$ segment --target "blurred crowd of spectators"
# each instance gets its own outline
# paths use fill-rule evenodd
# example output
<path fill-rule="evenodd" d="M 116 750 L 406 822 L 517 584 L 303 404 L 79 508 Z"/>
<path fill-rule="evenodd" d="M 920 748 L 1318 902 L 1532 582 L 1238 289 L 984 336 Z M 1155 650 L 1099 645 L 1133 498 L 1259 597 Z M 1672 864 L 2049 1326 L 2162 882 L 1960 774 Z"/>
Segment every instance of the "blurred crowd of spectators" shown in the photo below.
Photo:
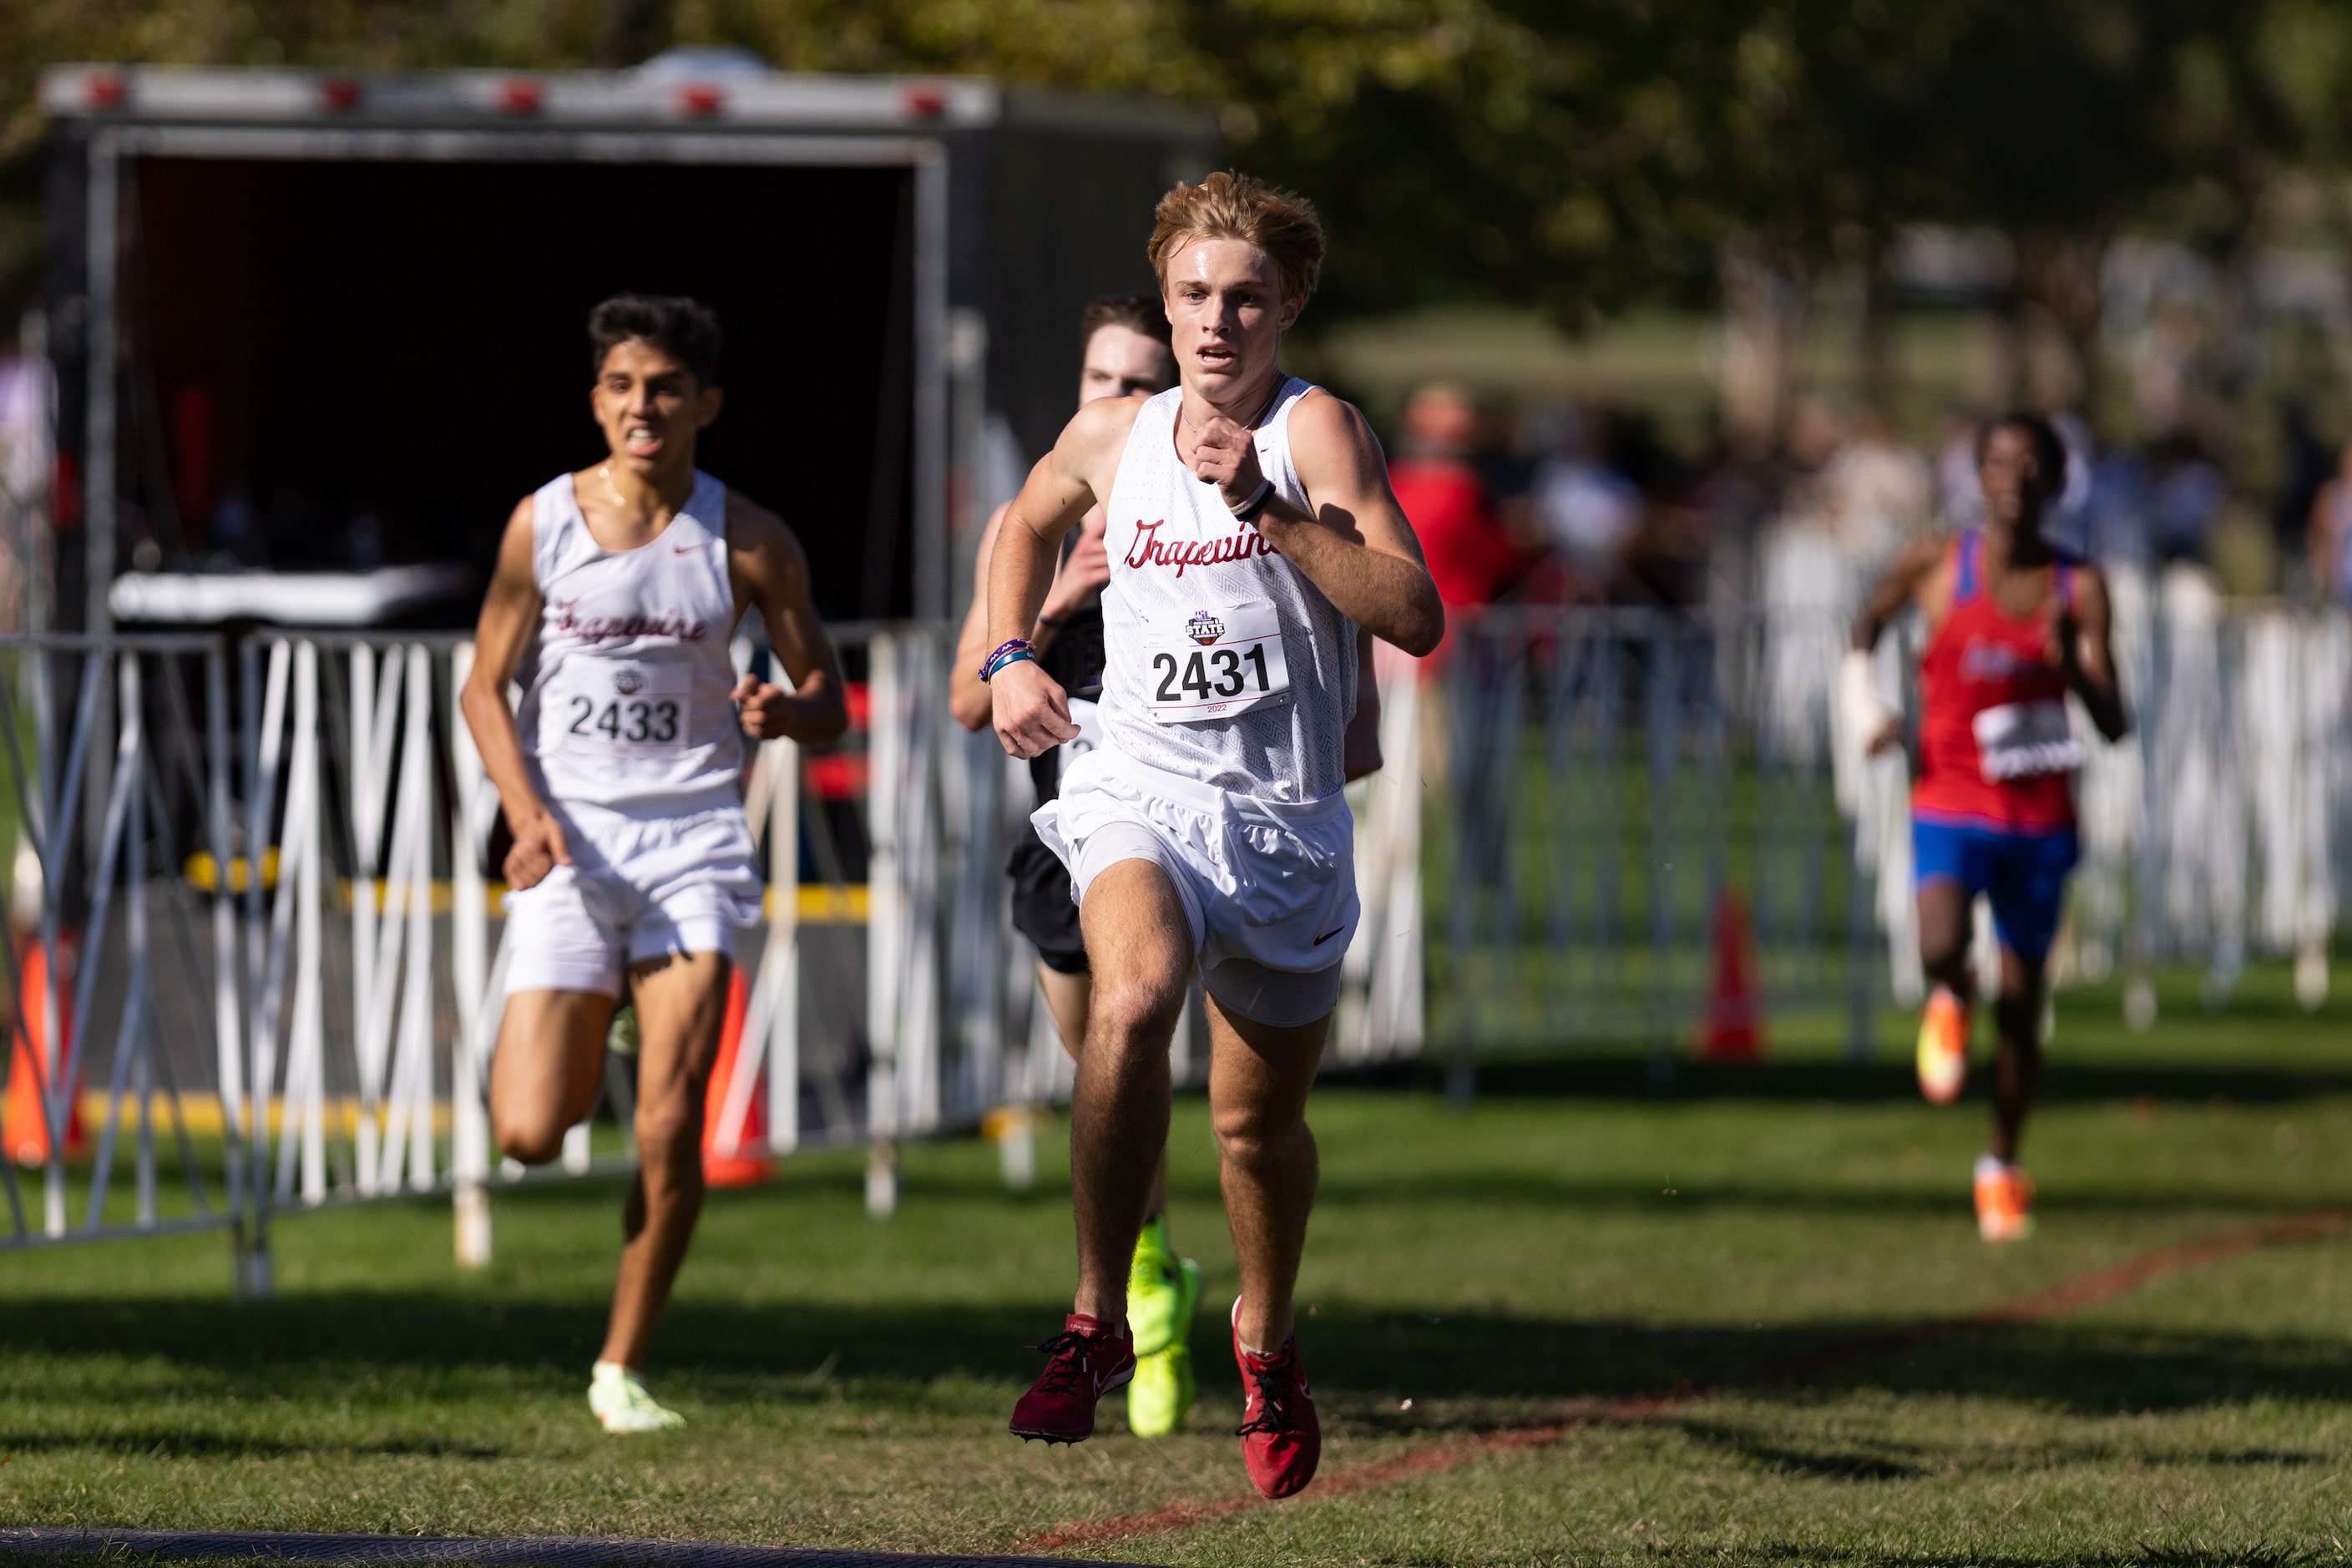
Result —
<path fill-rule="evenodd" d="M 1439 382 L 1421 388 L 1409 400 L 1390 471 L 1398 500 L 1415 527 L 1441 595 L 1451 607 L 1495 604 L 1694 604 L 1703 598 L 1714 525 L 1696 472 L 1661 443 L 1649 421 L 1597 404 L 1542 403 L 1515 413 L 1482 406 L 1464 386 Z"/>
<path fill-rule="evenodd" d="M 1416 528 L 1446 604 L 1635 605 L 1680 608 L 1765 605 L 1841 612 L 1864 583 L 1910 537 L 1969 525 L 1981 510 L 1974 458 L 1975 416 L 1949 413 L 1930 448 L 1902 441 L 1874 411 L 1845 413 L 1821 400 L 1800 405 L 1780 453 L 1761 461 L 1713 453 L 1694 462 L 1669 448 L 1646 416 L 1596 402 L 1540 402 L 1515 409 L 1483 404 L 1463 385 L 1436 382 L 1409 398 L 1391 469 L 1396 494 Z M 2331 448 L 2289 409 L 2284 421 L 2283 471 L 2272 504 L 2259 508 L 2238 494 L 2223 467 L 2189 434 L 2103 447 L 2077 414 L 2053 416 L 2071 455 L 2065 488 L 2046 529 L 2067 552 L 2126 572 L 2195 568 L 2226 590 L 2352 604 L 2352 443 Z"/>

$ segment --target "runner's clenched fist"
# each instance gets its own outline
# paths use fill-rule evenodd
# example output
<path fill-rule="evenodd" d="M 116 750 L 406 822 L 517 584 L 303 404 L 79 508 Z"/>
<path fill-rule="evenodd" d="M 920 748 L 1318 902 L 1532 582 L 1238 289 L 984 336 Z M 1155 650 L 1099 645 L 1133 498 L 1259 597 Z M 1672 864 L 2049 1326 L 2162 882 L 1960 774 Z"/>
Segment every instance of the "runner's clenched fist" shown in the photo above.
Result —
<path fill-rule="evenodd" d="M 990 682 L 994 728 L 1008 754 L 1020 759 L 1034 758 L 1079 734 L 1079 727 L 1070 719 L 1066 692 L 1032 660 L 1020 660 L 999 668 Z"/>
<path fill-rule="evenodd" d="M 1201 480 L 1218 486 L 1229 509 L 1245 506 L 1255 495 L 1264 479 L 1252 430 L 1220 414 L 1213 414 L 1195 433 L 1194 449 L 1190 465 Z"/>

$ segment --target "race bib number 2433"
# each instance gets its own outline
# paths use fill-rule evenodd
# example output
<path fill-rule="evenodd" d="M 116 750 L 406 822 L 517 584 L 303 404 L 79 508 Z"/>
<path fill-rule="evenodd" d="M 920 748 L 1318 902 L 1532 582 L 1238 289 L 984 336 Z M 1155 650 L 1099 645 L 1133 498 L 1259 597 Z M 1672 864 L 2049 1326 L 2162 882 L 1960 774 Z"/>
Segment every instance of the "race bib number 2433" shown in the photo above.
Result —
<path fill-rule="evenodd" d="M 1290 686 L 1277 611 L 1269 601 L 1249 602 L 1195 612 L 1179 626 L 1154 626 L 1146 641 L 1143 693 L 1151 719 L 1160 723 L 1174 723 L 1234 716 L 1288 699 Z"/>
<path fill-rule="evenodd" d="M 567 667 L 561 680 L 542 697 L 541 729 L 542 745 L 551 739 L 564 749 L 622 755 L 674 751 L 686 745 L 690 718 L 691 671 L 682 666 L 579 660 Z"/>

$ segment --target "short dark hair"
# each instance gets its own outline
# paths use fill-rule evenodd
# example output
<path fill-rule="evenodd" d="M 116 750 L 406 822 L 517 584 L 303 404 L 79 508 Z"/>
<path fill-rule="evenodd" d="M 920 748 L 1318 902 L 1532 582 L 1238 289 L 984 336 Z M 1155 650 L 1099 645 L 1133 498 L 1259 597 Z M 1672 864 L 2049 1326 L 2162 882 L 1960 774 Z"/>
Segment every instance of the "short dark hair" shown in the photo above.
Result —
<path fill-rule="evenodd" d="M 2045 480 L 2053 494 L 2065 487 L 2068 460 L 2067 449 L 2053 424 L 2042 416 L 2027 410 L 2013 410 L 1985 422 L 1979 429 L 1975 445 L 1975 458 L 1980 468 L 1990 438 L 1996 431 L 2006 428 L 2016 429 L 2027 435 L 2032 445 Z"/>
<path fill-rule="evenodd" d="M 722 336 L 717 313 L 693 299 L 623 293 L 603 300 L 589 312 L 588 331 L 593 351 L 592 374 L 600 374 L 612 350 L 625 342 L 639 341 L 677 359 L 693 374 L 701 388 L 716 386 Z"/>
<path fill-rule="evenodd" d="M 1097 331 L 1107 326 L 1121 326 L 1167 345 L 1171 342 L 1171 331 L 1162 301 L 1154 297 L 1130 294 L 1101 296 L 1088 302 L 1081 317 L 1082 341 L 1089 343 Z"/>

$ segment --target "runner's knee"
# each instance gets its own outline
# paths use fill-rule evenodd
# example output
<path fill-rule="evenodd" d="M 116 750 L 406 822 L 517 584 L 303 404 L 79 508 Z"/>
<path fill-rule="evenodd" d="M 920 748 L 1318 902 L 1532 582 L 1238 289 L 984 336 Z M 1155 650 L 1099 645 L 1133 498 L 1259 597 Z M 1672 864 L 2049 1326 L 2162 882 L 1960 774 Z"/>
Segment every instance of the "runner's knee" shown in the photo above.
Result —
<path fill-rule="evenodd" d="M 1301 1137 L 1312 1139 L 1307 1129 L 1303 1106 L 1277 1105 L 1247 1100 L 1235 1103 L 1221 1103 L 1213 1107 L 1213 1125 L 1222 1155 L 1228 1162 L 1247 1167 L 1278 1160 L 1293 1152 Z"/>
<path fill-rule="evenodd" d="M 495 1119 L 496 1140 L 502 1154 L 527 1165 L 545 1164 L 559 1157 L 567 1127 L 552 1109 L 530 1108 L 520 1112 L 498 1115 Z"/>
<path fill-rule="evenodd" d="M 1183 975 L 1129 972 L 1119 973 L 1100 973 L 1096 976 L 1089 1005 L 1088 1041 L 1165 1046 L 1173 1031 L 1184 1002 L 1186 987 Z"/>
<path fill-rule="evenodd" d="M 703 1117 L 699 1097 L 670 1097 L 664 1100 L 646 1100 L 638 1106 L 635 1122 L 641 1163 L 648 1167 L 699 1160 Z"/>
<path fill-rule="evenodd" d="M 2029 1057 L 2037 1056 L 2040 1048 L 2041 1006 L 2040 987 L 2037 975 L 2034 982 L 2021 991 L 2004 990 L 1995 1007 L 1997 1031 L 2002 1043 Z"/>

